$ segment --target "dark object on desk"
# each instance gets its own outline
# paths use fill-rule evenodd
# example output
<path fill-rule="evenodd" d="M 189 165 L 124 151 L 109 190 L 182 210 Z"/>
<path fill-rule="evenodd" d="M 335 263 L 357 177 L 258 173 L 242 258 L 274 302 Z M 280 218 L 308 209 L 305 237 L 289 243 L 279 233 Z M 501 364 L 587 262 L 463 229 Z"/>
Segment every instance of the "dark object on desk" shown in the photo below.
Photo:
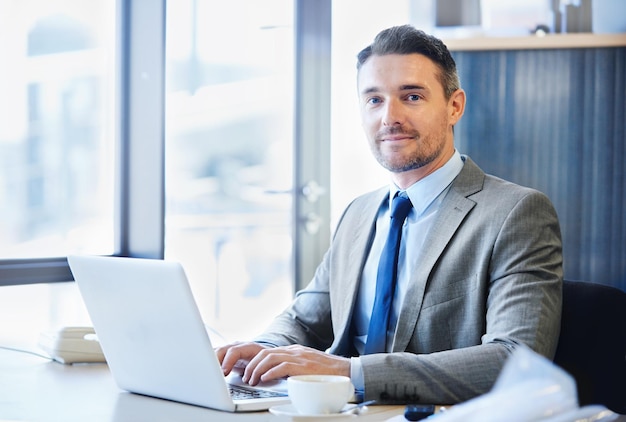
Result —
<path fill-rule="evenodd" d="M 422 420 L 434 414 L 435 406 L 431 404 L 432 405 L 407 405 L 405 409 L 404 418 L 410 421 L 417 421 Z"/>
<path fill-rule="evenodd" d="M 626 292 L 616 288 L 588 282 L 565 281 L 563 287 L 563 310 L 560 336 L 554 362 L 573 376 L 577 382 L 579 405 L 601 404 L 618 413 L 626 415 Z"/>

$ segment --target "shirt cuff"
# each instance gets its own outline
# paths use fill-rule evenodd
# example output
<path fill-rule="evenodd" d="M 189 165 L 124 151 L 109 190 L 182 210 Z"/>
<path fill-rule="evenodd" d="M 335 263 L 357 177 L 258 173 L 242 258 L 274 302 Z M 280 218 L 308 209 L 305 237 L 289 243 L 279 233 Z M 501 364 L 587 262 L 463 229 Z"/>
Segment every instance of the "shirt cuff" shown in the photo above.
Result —
<path fill-rule="evenodd" d="M 351 357 L 350 377 L 355 388 L 356 392 L 364 392 L 364 377 L 361 362 L 359 357 Z"/>

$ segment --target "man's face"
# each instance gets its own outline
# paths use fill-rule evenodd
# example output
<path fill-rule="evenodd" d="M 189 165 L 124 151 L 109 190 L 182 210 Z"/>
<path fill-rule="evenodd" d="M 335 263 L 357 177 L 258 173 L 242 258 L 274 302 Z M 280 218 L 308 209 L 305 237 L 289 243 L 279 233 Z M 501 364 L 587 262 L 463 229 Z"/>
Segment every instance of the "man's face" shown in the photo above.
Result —
<path fill-rule="evenodd" d="M 380 56 L 373 55 L 362 65 L 358 75 L 358 86 L 362 123 L 374 156 L 382 166 L 394 173 L 400 173 L 418 169 L 427 174 L 439 167 L 451 156 L 454 150 L 454 144 L 452 128 L 461 116 L 464 108 L 465 94 L 459 89 L 450 100 L 446 100 L 443 88 L 438 78 L 439 70 L 431 60 L 420 54 L 401 55 L 397 54 Z M 459 91 L 462 98 L 459 102 Z"/>

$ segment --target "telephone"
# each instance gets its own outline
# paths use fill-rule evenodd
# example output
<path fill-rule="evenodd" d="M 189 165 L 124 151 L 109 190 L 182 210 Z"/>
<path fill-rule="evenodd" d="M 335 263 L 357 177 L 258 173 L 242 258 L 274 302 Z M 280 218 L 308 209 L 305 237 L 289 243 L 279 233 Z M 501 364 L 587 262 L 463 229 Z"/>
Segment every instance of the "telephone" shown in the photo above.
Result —
<path fill-rule="evenodd" d="M 43 332 L 40 336 L 39 341 L 39 346 L 55 360 L 63 364 L 84 363 L 106 362 L 105 358 L 93 327 L 64 327 L 56 331 Z"/>

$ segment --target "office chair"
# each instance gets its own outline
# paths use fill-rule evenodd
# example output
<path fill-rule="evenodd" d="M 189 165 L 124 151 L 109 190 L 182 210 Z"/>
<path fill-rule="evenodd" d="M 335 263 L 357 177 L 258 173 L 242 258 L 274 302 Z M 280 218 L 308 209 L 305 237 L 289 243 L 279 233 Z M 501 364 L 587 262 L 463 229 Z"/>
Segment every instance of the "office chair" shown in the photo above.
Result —
<path fill-rule="evenodd" d="M 620 414 L 626 414 L 626 292 L 617 288 L 588 282 L 574 281 L 563 281 L 563 309 L 561 325 L 561 331 L 554 362 L 573 376 L 576 381 L 580 406 L 591 404 L 600 404 Z"/>

